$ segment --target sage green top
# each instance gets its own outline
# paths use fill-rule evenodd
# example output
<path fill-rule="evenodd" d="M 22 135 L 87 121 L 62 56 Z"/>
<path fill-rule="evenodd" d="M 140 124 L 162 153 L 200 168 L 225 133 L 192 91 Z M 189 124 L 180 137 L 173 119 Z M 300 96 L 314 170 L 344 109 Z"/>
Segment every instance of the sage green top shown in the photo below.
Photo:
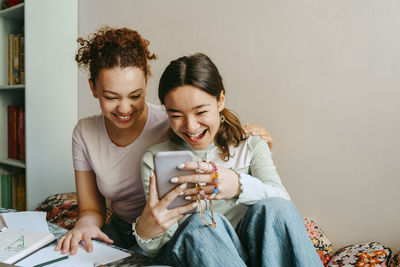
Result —
<path fill-rule="evenodd" d="M 222 166 L 233 169 L 240 175 L 241 192 L 238 198 L 234 198 L 223 200 L 213 200 L 214 211 L 224 215 L 235 227 L 245 213 L 248 206 L 253 204 L 260 200 L 270 197 L 280 197 L 290 199 L 289 195 L 284 187 L 273 163 L 267 142 L 256 136 L 249 136 L 247 140 L 242 142 L 238 147 L 231 147 L 230 151 L 233 156 L 227 161 L 222 160 L 219 155 L 219 148 L 212 144 L 203 150 L 194 150 L 185 142 L 178 144 L 167 141 L 151 146 L 145 153 L 142 160 L 142 179 L 145 195 L 147 198 L 149 187 L 149 181 L 151 174 L 154 170 L 153 156 L 157 153 L 163 151 L 171 151 L 188 150 L 192 152 L 198 161 L 213 161 L 218 166 Z M 187 215 L 163 234 L 162 236 L 152 239 L 144 240 L 137 235 L 135 231 L 135 222 L 132 226 L 138 243 L 149 256 L 153 257 L 157 255 L 160 248 L 167 242 L 168 242 L 178 227 L 189 215 Z"/>

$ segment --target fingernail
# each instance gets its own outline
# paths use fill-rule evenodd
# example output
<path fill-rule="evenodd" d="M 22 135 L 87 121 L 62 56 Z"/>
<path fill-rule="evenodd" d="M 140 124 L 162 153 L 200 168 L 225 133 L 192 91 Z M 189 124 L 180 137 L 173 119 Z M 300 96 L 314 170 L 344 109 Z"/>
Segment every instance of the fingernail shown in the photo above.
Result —
<path fill-rule="evenodd" d="M 187 187 L 187 183 L 183 183 L 185 184 L 181 184 L 180 187 L 181 189 L 185 189 Z"/>
<path fill-rule="evenodd" d="M 186 196 L 185 199 L 186 200 L 191 200 L 191 197 L 190 196 Z"/>
<path fill-rule="evenodd" d="M 197 201 L 196 203 L 195 201 L 192 205 L 192 207 L 197 207 L 198 205 Z"/>
<path fill-rule="evenodd" d="M 180 164 L 176 167 L 179 169 L 183 169 L 185 166 L 185 164 L 183 163 Z"/>
<path fill-rule="evenodd" d="M 184 195 L 184 192 L 182 191 L 177 195 L 181 196 Z"/>
<path fill-rule="evenodd" d="M 149 175 L 154 176 L 154 171 L 151 171 L 151 174 Z"/>
<path fill-rule="evenodd" d="M 173 183 L 177 183 L 178 182 L 178 178 L 177 177 L 173 177 L 173 179 L 172 177 L 170 181 Z"/>

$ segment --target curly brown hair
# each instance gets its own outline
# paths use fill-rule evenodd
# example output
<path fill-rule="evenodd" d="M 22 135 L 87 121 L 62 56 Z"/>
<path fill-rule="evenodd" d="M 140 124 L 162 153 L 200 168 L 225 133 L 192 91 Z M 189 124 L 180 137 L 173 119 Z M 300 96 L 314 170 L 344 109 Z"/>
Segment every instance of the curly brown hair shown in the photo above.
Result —
<path fill-rule="evenodd" d="M 80 68 L 89 70 L 90 79 L 94 82 L 102 68 L 108 68 L 119 67 L 123 68 L 128 67 L 135 67 L 140 68 L 144 72 L 146 79 L 151 75 L 150 66 L 147 62 L 147 60 L 153 60 L 157 58 L 155 54 L 150 52 L 148 47 L 150 42 L 142 37 L 138 32 L 127 28 L 114 28 L 107 26 L 103 26 L 86 39 L 79 37 L 77 41 L 80 47 L 75 57 L 76 60 Z"/>

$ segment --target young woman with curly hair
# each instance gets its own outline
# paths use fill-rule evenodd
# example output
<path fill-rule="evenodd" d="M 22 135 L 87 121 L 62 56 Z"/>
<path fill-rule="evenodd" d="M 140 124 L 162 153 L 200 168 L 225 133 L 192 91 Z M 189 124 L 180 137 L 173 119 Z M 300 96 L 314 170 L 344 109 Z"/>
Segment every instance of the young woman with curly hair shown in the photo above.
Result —
<path fill-rule="evenodd" d="M 73 161 L 80 216 L 74 228 L 59 240 L 56 249 L 66 253 L 76 254 L 79 242 L 84 241 L 87 251 L 92 251 L 93 247 L 91 239 L 95 238 L 125 248 L 132 248 L 137 244 L 132 232 L 132 224 L 141 213 L 145 205 L 145 197 L 141 180 L 140 167 L 141 158 L 148 147 L 165 139 L 169 123 L 167 115 L 163 107 L 147 103 L 145 99 L 148 79 L 151 74 L 148 61 L 156 59 L 156 55 L 149 51 L 149 41 L 145 40 L 138 32 L 127 28 L 119 28 L 103 27 L 86 39 L 78 38 L 78 42 L 80 46 L 75 58 L 80 68 L 89 70 L 89 85 L 94 97 L 98 99 L 102 111 L 100 115 L 88 117 L 80 120 L 75 127 L 72 140 L 73 156 Z M 105 217 L 105 199 L 111 200 L 113 215 L 109 224 L 104 225 Z M 254 126 L 257 135 L 262 135 L 268 139 L 269 135 L 264 129 Z"/>

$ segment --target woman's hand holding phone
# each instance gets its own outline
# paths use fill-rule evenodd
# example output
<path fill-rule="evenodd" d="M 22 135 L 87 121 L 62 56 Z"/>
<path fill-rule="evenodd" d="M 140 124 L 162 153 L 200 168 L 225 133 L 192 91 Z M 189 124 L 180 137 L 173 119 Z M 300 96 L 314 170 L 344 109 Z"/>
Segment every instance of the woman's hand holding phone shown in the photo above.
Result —
<path fill-rule="evenodd" d="M 173 181 L 178 184 L 189 183 L 198 183 L 196 182 L 205 183 L 203 190 L 206 195 L 211 196 L 214 192 L 214 181 L 213 177 L 214 173 L 214 170 L 211 164 L 207 162 L 187 162 L 179 169 L 198 172 L 200 169 L 200 173 L 193 174 L 180 176 Z M 231 169 L 221 166 L 217 166 L 218 170 L 218 192 L 214 199 L 218 200 L 225 199 L 229 199 L 234 197 L 238 197 L 240 193 L 240 189 L 239 176 L 236 172 Z M 196 200 L 197 194 L 196 188 L 186 188 L 184 191 L 185 199 L 190 200 Z"/>
<path fill-rule="evenodd" d="M 141 238 L 145 240 L 158 237 L 160 236 L 178 221 L 188 212 L 197 207 L 197 202 L 195 202 L 179 207 L 172 209 L 168 209 L 168 206 L 180 195 L 182 195 L 187 186 L 186 182 L 178 186 L 177 186 L 160 200 L 158 198 L 155 175 L 153 173 L 150 178 L 148 197 L 146 205 L 136 225 L 136 232 Z"/>

